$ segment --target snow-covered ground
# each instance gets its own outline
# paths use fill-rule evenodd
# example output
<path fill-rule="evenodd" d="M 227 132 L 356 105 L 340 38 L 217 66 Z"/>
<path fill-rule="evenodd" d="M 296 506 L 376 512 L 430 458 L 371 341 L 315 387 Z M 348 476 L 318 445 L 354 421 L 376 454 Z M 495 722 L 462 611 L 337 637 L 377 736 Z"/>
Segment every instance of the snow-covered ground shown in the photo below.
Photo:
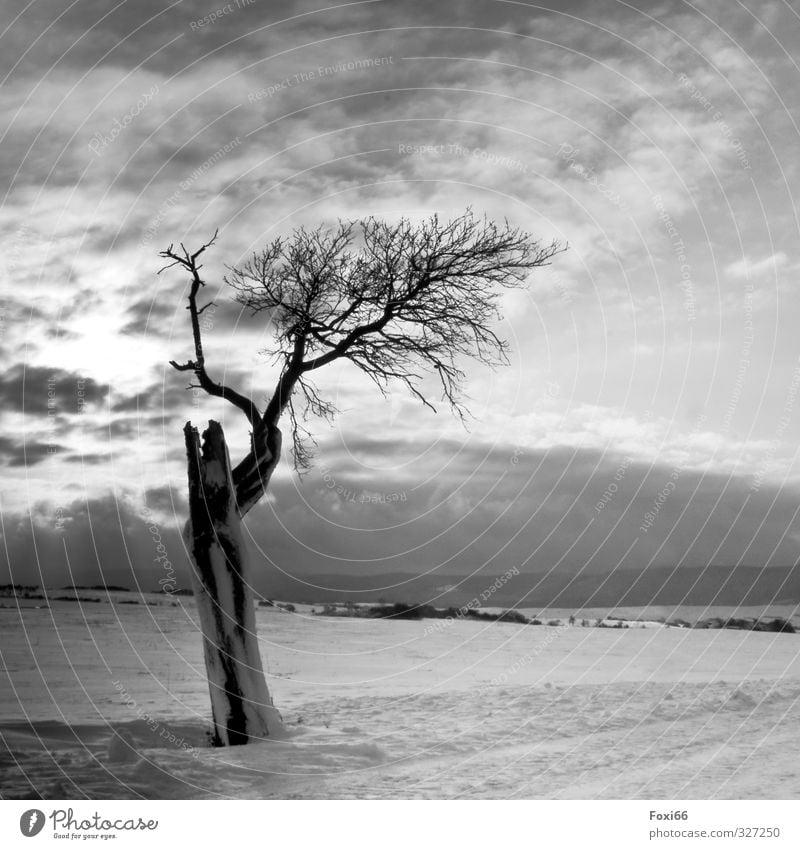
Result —
<path fill-rule="evenodd" d="M 285 739 L 232 749 L 207 749 L 208 699 L 192 599 L 177 607 L 54 602 L 50 609 L 0 609 L 0 795 L 4 798 L 268 798 L 799 798 L 800 770 L 796 755 L 796 731 L 800 717 L 800 635 L 655 627 L 608 629 L 437 620 L 397 621 L 312 616 L 308 607 L 299 606 L 296 614 L 263 607 L 257 612 L 263 654 L 274 699 L 288 725 Z"/>

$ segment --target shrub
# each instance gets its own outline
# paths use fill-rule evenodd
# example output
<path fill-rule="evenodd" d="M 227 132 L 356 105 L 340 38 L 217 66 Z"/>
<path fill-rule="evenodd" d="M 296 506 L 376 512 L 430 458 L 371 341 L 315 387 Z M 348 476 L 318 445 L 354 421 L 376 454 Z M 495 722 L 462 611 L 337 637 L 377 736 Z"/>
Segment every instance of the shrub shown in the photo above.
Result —
<path fill-rule="evenodd" d="M 390 609 L 389 617 L 401 619 L 418 619 L 422 618 L 422 609 L 416 605 L 401 603 L 395 603 Z"/>
<path fill-rule="evenodd" d="M 412 605 L 403 603 L 396 603 L 392 605 L 377 606 L 370 608 L 368 612 L 370 616 L 381 618 L 408 619 L 418 619 L 422 618 L 422 608 L 416 605 Z"/>
<path fill-rule="evenodd" d="M 747 630 L 753 630 L 754 624 L 755 624 L 753 620 L 731 617 L 725 622 L 724 627 L 732 629 Z"/>
<path fill-rule="evenodd" d="M 506 610 L 497 617 L 498 621 L 509 622 L 517 624 L 528 624 L 528 618 L 516 610 Z"/>

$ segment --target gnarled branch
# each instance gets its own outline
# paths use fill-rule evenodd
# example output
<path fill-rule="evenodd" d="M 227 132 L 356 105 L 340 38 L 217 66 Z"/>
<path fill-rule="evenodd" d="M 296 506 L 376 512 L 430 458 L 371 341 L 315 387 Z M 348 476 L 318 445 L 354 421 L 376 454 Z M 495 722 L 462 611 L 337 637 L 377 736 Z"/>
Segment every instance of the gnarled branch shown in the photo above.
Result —
<path fill-rule="evenodd" d="M 198 309 L 197 297 L 200 290 L 205 284 L 199 273 L 202 265 L 198 264 L 198 258 L 217 240 L 218 230 L 210 240 L 193 253 L 189 252 L 181 242 L 179 254 L 172 245 L 159 256 L 172 261 L 160 269 L 159 274 L 168 269 L 177 266 L 182 267 L 191 275 L 191 281 L 187 308 L 190 313 L 195 353 L 195 359 L 182 364 L 172 360 L 169 364 L 178 371 L 194 371 L 200 386 L 207 394 L 224 399 L 242 411 L 254 427 L 259 423 L 260 412 L 252 400 L 228 386 L 212 380 L 206 370 L 199 316 L 214 302 L 210 302 Z"/>

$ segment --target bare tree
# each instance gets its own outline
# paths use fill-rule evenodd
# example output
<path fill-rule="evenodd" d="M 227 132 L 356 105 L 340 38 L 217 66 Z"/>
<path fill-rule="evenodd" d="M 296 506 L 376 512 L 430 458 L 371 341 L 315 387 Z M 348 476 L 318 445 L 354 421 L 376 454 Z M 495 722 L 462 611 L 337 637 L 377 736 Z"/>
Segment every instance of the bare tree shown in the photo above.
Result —
<path fill-rule="evenodd" d="M 256 638 L 254 603 L 241 520 L 264 495 L 281 454 L 280 418 L 288 414 L 296 469 L 310 464 L 312 438 L 304 424 L 312 417 L 330 418 L 336 411 L 314 386 L 313 373 L 333 362 L 346 359 L 372 379 L 384 395 L 393 381 L 405 386 L 423 405 L 436 409 L 422 388 L 425 376 L 437 375 L 443 401 L 458 415 L 464 417 L 462 358 L 469 357 L 491 366 L 506 363 L 507 343 L 496 334 L 500 290 L 523 286 L 532 269 L 546 265 L 560 249 L 555 243 L 543 246 L 518 228 L 477 219 L 469 211 L 446 224 L 435 216 L 418 225 L 405 220 L 392 224 L 369 218 L 328 229 L 297 229 L 288 240 L 278 239 L 225 277 L 237 300 L 252 316 L 264 315 L 272 327 L 274 342 L 267 352 L 279 374 L 265 408 L 208 373 L 203 350 L 200 317 L 209 304 L 199 306 L 201 257 L 217 236 L 193 253 L 170 246 L 161 256 L 188 273 L 190 280 L 188 299 L 195 357 L 184 363 L 170 362 L 176 370 L 193 373 L 200 388 L 231 403 L 246 416 L 252 429 L 249 453 L 233 467 L 221 425 L 211 420 L 201 439 L 190 421 L 184 429 L 188 457 L 189 517 L 184 533 L 191 557 L 217 741 L 225 745 L 240 744 L 279 732 L 282 724 L 268 692 Z"/>

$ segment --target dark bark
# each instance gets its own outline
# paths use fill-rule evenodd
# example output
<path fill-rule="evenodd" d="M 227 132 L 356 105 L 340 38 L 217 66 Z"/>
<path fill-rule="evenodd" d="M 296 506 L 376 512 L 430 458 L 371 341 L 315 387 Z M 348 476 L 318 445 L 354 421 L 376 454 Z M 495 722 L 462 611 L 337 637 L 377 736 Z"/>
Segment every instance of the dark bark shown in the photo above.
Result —
<path fill-rule="evenodd" d="M 190 517 L 185 532 L 192 563 L 196 603 L 200 619 L 217 744 L 238 745 L 274 734 L 281 727 L 279 714 L 272 705 L 263 671 L 255 629 L 254 597 L 250 586 L 247 553 L 224 434 L 218 422 L 210 421 L 201 443 L 196 429 L 188 422 L 184 428 L 188 460 Z"/>

